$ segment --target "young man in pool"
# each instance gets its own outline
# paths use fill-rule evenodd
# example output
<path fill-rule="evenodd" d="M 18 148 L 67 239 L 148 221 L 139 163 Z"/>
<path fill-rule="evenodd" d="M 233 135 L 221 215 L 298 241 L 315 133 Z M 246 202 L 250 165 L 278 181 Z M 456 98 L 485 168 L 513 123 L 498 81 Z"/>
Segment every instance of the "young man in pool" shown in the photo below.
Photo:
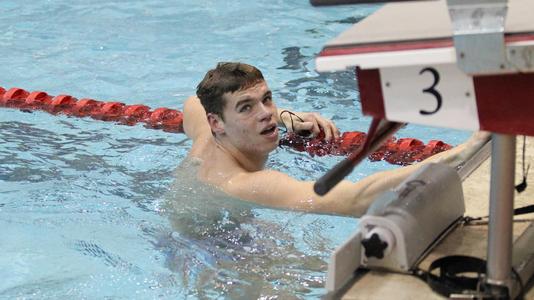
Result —
<path fill-rule="evenodd" d="M 487 135 L 476 135 L 466 143 L 447 151 L 436 155 L 419 164 L 374 174 L 355 183 L 346 180 L 341 182 L 324 196 L 316 195 L 313 189 L 314 181 L 300 181 L 280 172 L 264 168 L 269 155 L 278 145 L 278 125 L 282 124 L 282 117 L 272 98 L 272 94 L 260 71 L 255 67 L 241 63 L 219 63 L 216 68 L 209 71 L 197 88 L 197 96 L 190 97 L 186 102 L 184 108 L 184 128 L 186 135 L 194 141 L 188 157 L 199 159 L 198 179 L 206 183 L 216 186 L 227 194 L 241 199 L 267 206 L 313 212 L 358 216 L 363 215 L 376 196 L 388 189 L 396 186 L 422 164 L 430 161 L 457 164 L 474 153 L 487 139 Z M 301 120 L 293 120 L 296 131 L 303 130 L 311 131 L 314 136 L 322 129 L 327 139 L 339 137 L 339 131 L 331 121 L 313 113 L 296 113 Z M 290 118 L 289 114 L 284 114 L 283 118 Z"/>

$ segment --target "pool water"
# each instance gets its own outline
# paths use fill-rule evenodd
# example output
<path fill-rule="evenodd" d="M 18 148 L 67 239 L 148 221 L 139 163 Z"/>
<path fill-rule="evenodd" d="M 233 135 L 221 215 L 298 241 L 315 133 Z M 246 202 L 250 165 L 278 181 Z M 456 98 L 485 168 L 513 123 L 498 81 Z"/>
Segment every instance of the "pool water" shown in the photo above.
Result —
<path fill-rule="evenodd" d="M 29 113 L 5 108 L 0 110 L 0 276 L 0 299 L 47 299 L 52 298 L 123 299 L 254 299 L 315 299 L 323 295 L 327 259 L 333 249 L 355 229 L 357 218 L 309 214 L 249 206 L 236 200 L 217 200 L 205 196 L 209 186 L 193 187 L 175 179 L 175 170 L 192 143 L 183 135 L 147 129 L 141 126 L 121 126 L 89 119 L 78 119 L 38 112 Z M 295 0 L 221 1 L 146 1 L 13 1 L 0 1 L 0 86 L 45 91 L 51 95 L 68 94 L 77 97 L 181 109 L 186 97 L 193 94 L 204 73 L 219 61 L 243 61 L 257 66 L 262 70 L 280 107 L 306 111 L 318 111 L 335 121 L 342 131 L 366 130 L 370 120 L 362 116 L 353 71 L 319 75 L 314 70 L 314 58 L 324 43 L 377 9 L 374 5 L 314 8 L 306 1 Z M 277 149 L 268 162 L 269 167 L 304 180 L 316 179 L 337 162 L 340 157 L 313 157 L 286 149 Z M 469 135 L 465 132 L 409 125 L 397 135 L 425 140 L 438 139 L 457 145 Z M 367 161 L 349 176 L 354 181 L 380 170 L 396 168 L 383 162 L 373 163 Z M 169 206 L 173 197 L 182 197 L 186 204 Z"/>

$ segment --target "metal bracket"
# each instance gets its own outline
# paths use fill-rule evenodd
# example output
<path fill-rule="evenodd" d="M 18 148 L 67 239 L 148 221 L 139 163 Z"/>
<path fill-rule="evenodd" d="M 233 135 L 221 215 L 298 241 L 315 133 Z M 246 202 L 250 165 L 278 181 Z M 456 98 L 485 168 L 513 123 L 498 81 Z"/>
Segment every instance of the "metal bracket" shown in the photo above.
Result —
<path fill-rule="evenodd" d="M 507 72 L 509 66 L 507 61 L 506 48 L 504 40 L 504 32 L 505 20 L 508 8 L 507 4 L 507 0 L 447 0 L 448 7 L 453 29 L 453 39 L 456 50 L 457 63 L 460 69 L 469 74 L 491 74 Z"/>
<path fill-rule="evenodd" d="M 534 70 L 534 45 L 511 45 L 507 47 L 507 56 L 510 67 L 519 72 L 528 72 Z"/>

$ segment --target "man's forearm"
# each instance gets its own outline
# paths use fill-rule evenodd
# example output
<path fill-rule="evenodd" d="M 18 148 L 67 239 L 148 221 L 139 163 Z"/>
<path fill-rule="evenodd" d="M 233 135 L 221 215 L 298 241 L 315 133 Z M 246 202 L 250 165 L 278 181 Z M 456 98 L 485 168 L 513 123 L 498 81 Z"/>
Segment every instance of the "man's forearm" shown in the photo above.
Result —
<path fill-rule="evenodd" d="M 401 167 L 396 169 L 379 172 L 371 175 L 355 183 L 343 181 L 326 197 L 325 205 L 329 205 L 322 210 L 330 210 L 335 213 L 347 215 L 360 216 L 364 214 L 369 206 L 384 192 L 396 187 L 416 170 L 428 163 L 443 163 L 455 167 L 471 157 L 488 141 L 490 135 L 485 132 L 477 132 L 470 137 L 467 141 L 447 151 L 442 152 L 435 155 L 422 162 L 409 166 Z"/>

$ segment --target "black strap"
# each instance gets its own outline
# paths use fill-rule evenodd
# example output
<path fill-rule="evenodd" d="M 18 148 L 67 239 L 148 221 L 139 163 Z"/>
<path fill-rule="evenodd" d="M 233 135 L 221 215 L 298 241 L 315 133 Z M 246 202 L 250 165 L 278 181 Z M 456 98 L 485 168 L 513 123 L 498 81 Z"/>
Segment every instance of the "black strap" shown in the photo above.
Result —
<path fill-rule="evenodd" d="M 521 183 L 515 186 L 516 191 L 519 193 L 523 192 L 527 187 L 527 178 L 530 166 L 530 162 L 527 167 L 525 164 L 526 142 L 526 136 L 523 136 L 523 140 L 522 157 L 522 167 L 523 179 Z"/>
<path fill-rule="evenodd" d="M 514 209 L 513 214 L 514 216 L 519 215 L 525 214 L 532 213 L 534 212 L 534 204 L 530 204 L 532 205 L 528 205 Z M 489 217 L 490 216 L 476 217 L 464 216 L 466 217 L 463 217 L 462 221 L 464 225 L 469 225 L 474 221 L 479 221 L 483 219 L 488 219 Z"/>
<path fill-rule="evenodd" d="M 426 282 L 433 290 L 443 296 L 448 297 L 452 294 L 461 294 L 467 291 L 475 293 L 479 290 L 480 277 L 486 273 L 486 262 L 479 258 L 467 256 L 456 255 L 454 256 L 447 256 L 436 260 L 431 264 L 428 272 L 419 269 L 414 272 L 415 275 Z M 477 277 L 469 277 L 458 275 L 463 273 L 472 273 L 477 274 Z M 439 276 L 433 273 L 439 269 Z"/>
<path fill-rule="evenodd" d="M 282 116 L 285 113 L 289 114 L 290 119 L 291 123 L 291 131 L 294 132 L 295 132 L 293 116 L 299 119 L 300 122 L 304 122 L 304 120 L 296 114 L 288 110 L 284 110 L 280 112 L 280 120 L 285 128 L 287 133 L 288 128 L 283 119 Z M 309 130 L 302 130 L 297 133 L 298 135 L 305 137 L 310 136 L 312 132 Z"/>
<path fill-rule="evenodd" d="M 508 299 L 508 289 L 505 287 L 496 294 L 485 294 L 486 287 L 483 283 L 482 276 L 486 275 L 486 261 L 476 257 L 457 255 L 453 255 L 440 258 L 431 263 L 428 272 L 420 269 L 416 269 L 413 274 L 424 281 L 430 286 L 432 290 L 441 295 L 446 297 L 450 297 L 454 294 L 459 294 L 484 295 L 494 299 Z M 519 275 L 516 270 L 512 268 L 512 276 L 518 283 L 520 288 L 517 299 L 524 299 L 524 285 Z M 467 273 L 476 274 L 476 277 L 466 277 L 459 274 Z M 435 270 L 439 270 L 439 275 L 435 275 Z"/>

